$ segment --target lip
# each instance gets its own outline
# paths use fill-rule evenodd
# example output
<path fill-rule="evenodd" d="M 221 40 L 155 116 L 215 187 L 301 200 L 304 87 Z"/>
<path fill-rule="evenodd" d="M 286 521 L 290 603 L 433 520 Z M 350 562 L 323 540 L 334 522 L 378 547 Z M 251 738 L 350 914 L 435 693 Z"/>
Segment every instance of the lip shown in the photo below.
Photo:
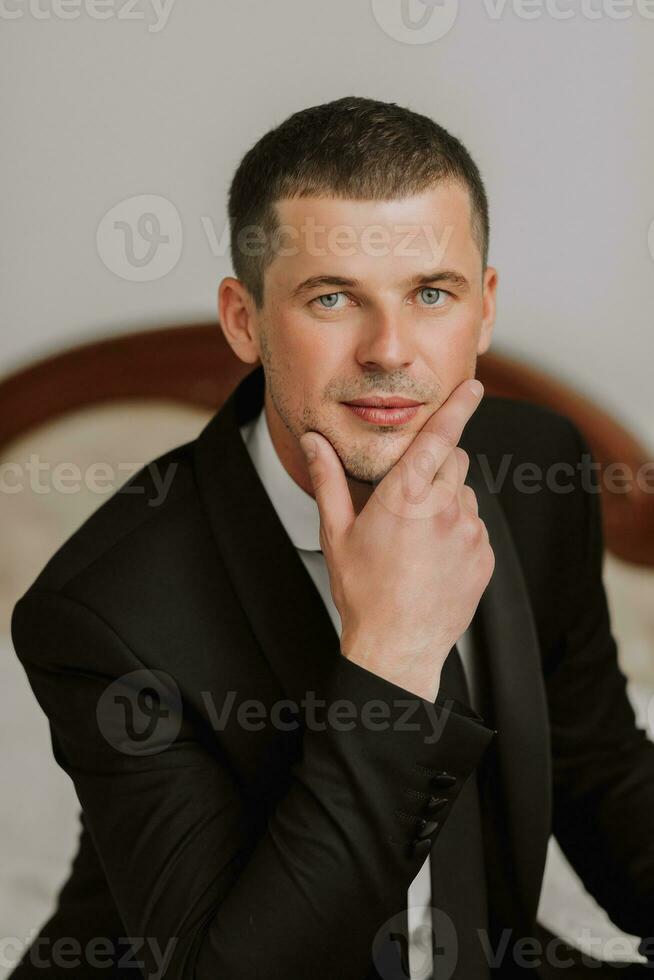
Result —
<path fill-rule="evenodd" d="M 351 400 L 343 403 L 349 406 L 352 405 L 389 408 L 419 406 L 421 402 L 397 396 L 367 396 L 360 398 Z"/>
<path fill-rule="evenodd" d="M 421 407 L 421 403 L 404 406 L 387 408 L 355 403 L 343 403 L 345 407 L 362 420 L 377 425 L 390 426 L 403 424 L 409 422 L 417 413 Z"/>

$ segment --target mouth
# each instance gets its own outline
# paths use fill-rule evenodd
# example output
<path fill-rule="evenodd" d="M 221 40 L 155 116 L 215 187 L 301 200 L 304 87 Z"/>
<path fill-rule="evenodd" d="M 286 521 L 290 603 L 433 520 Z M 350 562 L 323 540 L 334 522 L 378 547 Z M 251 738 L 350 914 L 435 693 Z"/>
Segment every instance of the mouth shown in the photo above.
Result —
<path fill-rule="evenodd" d="M 354 414 L 364 421 L 377 425 L 401 425 L 411 420 L 417 413 L 423 403 L 417 401 L 396 396 L 370 396 L 341 403 Z"/>

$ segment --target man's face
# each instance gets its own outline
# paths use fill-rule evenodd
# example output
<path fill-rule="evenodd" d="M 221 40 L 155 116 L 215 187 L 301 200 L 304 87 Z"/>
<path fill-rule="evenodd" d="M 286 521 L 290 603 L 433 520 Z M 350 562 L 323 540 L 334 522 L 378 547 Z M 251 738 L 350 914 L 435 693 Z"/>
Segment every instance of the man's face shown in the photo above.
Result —
<path fill-rule="evenodd" d="M 291 475 L 304 458 L 297 439 L 309 429 L 322 433 L 334 447 L 350 480 L 377 483 L 399 459 L 419 430 L 461 381 L 474 375 L 477 355 L 489 346 L 494 314 L 495 270 L 483 272 L 481 256 L 472 231 L 468 191 L 459 183 L 441 182 L 427 192 L 398 201 L 362 201 L 327 198 L 286 199 L 277 203 L 281 232 L 275 256 L 265 275 L 263 310 L 253 312 L 256 344 L 266 377 L 265 411 L 276 448 Z M 399 396 L 422 403 L 411 418 L 398 424 L 365 420 L 344 403 L 368 396 Z"/>

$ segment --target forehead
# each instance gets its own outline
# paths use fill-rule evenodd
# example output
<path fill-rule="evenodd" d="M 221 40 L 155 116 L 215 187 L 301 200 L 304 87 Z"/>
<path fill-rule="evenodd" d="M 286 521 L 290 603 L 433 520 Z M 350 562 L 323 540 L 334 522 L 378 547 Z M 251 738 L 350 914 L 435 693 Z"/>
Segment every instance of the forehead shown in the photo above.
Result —
<path fill-rule="evenodd" d="M 415 195 L 389 200 L 361 200 L 330 197 L 302 197 L 280 200 L 275 203 L 279 226 L 273 261 L 267 271 L 280 287 L 292 287 L 297 276 L 318 274 L 329 266 L 329 272 L 349 275 L 356 264 L 359 272 L 373 278 L 377 275 L 387 281 L 391 270 L 399 277 L 414 271 L 431 269 L 438 265 L 471 265 L 479 255 L 472 231 L 470 196 L 466 187 L 455 181 L 440 181 L 427 190 Z"/>

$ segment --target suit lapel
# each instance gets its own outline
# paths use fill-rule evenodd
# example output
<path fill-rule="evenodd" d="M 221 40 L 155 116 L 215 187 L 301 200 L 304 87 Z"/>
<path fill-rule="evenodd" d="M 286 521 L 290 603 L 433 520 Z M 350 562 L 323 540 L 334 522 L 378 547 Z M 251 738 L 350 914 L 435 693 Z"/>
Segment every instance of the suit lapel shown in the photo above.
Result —
<path fill-rule="evenodd" d="M 480 659 L 484 661 L 488 672 L 494 725 L 498 732 L 493 742 L 486 776 L 495 762 L 499 781 L 482 783 L 488 868 L 494 894 L 504 896 L 504 910 L 498 915 L 505 923 L 520 922 L 525 930 L 529 930 L 537 910 L 551 824 L 551 773 L 549 719 L 539 641 L 524 577 L 510 530 L 497 495 L 492 493 L 482 473 L 473 447 L 466 444 L 465 429 L 461 444 L 470 455 L 470 464 L 467 481 L 477 494 L 480 516 L 486 525 L 495 557 L 495 570 L 477 608 L 475 634 Z"/>
<path fill-rule="evenodd" d="M 307 691 L 319 691 L 327 672 L 340 654 L 340 641 L 320 594 L 280 521 L 260 480 L 238 428 L 256 415 L 263 405 L 263 373 L 260 367 L 245 378 L 203 430 L 195 443 L 195 463 L 199 488 L 223 562 L 261 649 L 287 698 L 300 704 Z"/>
<path fill-rule="evenodd" d="M 492 893 L 506 896 L 499 919 L 509 924 L 524 914 L 527 927 L 536 911 L 550 828 L 550 786 L 549 725 L 538 640 L 529 599 L 512 536 L 497 497 L 489 490 L 465 431 L 461 443 L 471 457 L 467 481 L 477 493 L 480 515 L 487 526 L 496 561 L 493 576 L 481 599 L 475 618 L 477 640 L 489 673 L 496 735 L 491 747 L 500 777 L 482 790 L 487 856 Z M 257 415 L 263 405 L 264 381 L 262 367 L 256 368 L 238 386 L 201 432 L 194 445 L 195 465 L 199 489 L 221 557 L 261 649 L 286 696 L 299 704 L 307 691 L 319 692 L 330 668 L 340 653 L 340 641 L 321 597 L 270 502 L 241 437 L 239 427 Z"/>

